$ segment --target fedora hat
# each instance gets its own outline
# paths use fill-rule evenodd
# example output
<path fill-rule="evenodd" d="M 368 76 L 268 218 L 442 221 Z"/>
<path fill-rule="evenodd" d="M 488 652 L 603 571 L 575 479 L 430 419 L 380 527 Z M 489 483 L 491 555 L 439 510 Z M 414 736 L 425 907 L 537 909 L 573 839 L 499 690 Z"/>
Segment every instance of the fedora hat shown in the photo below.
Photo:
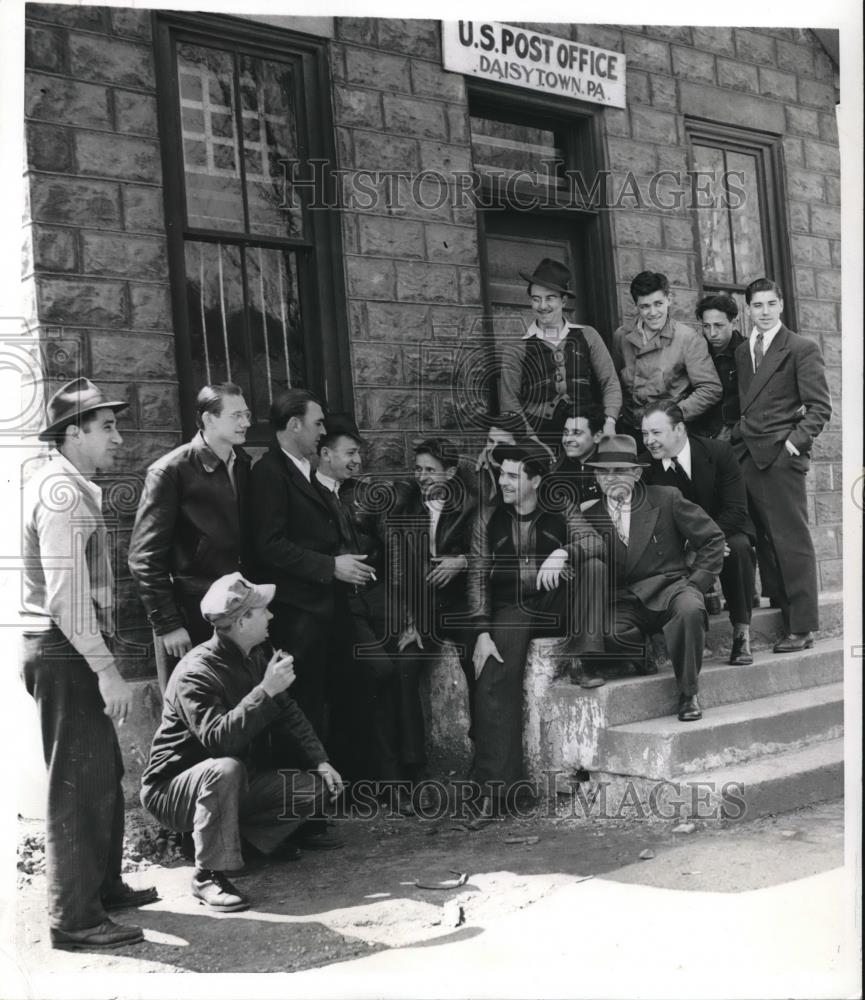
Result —
<path fill-rule="evenodd" d="M 523 271 L 519 271 L 519 275 L 530 284 L 538 284 L 564 295 L 573 295 L 568 287 L 571 277 L 570 270 L 562 263 L 551 258 L 543 258 L 531 275 Z"/>
<path fill-rule="evenodd" d="M 637 468 L 648 467 L 651 463 L 637 460 L 637 448 L 634 439 L 628 435 L 622 434 L 604 435 L 598 443 L 596 451 L 591 461 L 584 461 L 584 465 L 599 468 L 632 467 Z"/>
<path fill-rule="evenodd" d="M 40 440 L 49 440 L 70 424 L 77 422 L 85 414 L 104 408 L 119 412 L 130 406 L 128 402 L 108 399 L 102 391 L 89 379 L 81 377 L 67 383 L 54 393 L 47 403 L 46 412 L 47 426 L 37 435 Z"/>

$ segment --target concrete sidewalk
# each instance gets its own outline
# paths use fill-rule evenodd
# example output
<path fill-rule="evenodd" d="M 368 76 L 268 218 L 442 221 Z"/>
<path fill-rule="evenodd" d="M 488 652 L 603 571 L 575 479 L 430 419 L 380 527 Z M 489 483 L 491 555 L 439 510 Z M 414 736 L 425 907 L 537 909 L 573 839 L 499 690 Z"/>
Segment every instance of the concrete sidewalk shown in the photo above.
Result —
<path fill-rule="evenodd" d="M 357 998 L 616 997 L 839 997 L 860 995 L 858 941 L 846 926 L 852 880 L 841 868 L 804 879 L 746 893 L 686 892 L 595 878 L 565 886 L 528 908 L 491 923 L 484 929 L 468 926 L 456 931 L 450 941 L 438 939 L 434 946 L 394 949 L 335 966 L 295 974 L 291 980 L 292 994 L 325 1000 L 350 995 Z"/>

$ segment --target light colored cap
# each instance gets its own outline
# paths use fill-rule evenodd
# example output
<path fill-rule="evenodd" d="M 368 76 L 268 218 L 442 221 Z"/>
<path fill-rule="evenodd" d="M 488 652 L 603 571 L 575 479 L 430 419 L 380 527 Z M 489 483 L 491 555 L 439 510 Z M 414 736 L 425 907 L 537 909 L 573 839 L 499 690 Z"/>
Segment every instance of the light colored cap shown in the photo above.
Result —
<path fill-rule="evenodd" d="M 273 599 L 275 592 L 275 585 L 271 584 L 256 585 L 246 580 L 238 571 L 221 577 L 212 584 L 202 599 L 200 605 L 202 616 L 216 627 L 231 625 L 242 617 L 247 611 L 268 606 Z"/>

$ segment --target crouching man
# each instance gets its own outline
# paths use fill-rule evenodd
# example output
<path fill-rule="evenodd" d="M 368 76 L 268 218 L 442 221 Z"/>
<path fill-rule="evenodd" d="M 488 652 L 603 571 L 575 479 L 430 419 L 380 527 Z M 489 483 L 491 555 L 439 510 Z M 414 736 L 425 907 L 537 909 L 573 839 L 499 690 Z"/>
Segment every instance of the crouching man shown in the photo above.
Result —
<path fill-rule="evenodd" d="M 268 659 L 265 645 L 275 586 L 250 584 L 237 572 L 215 580 L 201 601 L 201 615 L 215 627 L 214 636 L 187 653 L 172 673 L 164 695 L 163 715 L 142 780 L 141 803 L 162 825 L 177 831 L 192 831 L 195 850 L 195 868 L 191 894 L 212 909 L 224 912 L 248 908 L 248 898 L 234 886 L 225 873 L 242 868 L 241 836 L 261 854 L 271 856 L 308 816 L 322 813 L 326 798 L 334 799 L 342 792 L 342 782 L 308 720 L 287 692 L 295 677 L 292 657 L 279 649 Z M 271 735 L 279 736 L 274 745 L 294 744 L 299 756 L 307 761 L 312 773 L 282 769 L 271 753 Z"/>

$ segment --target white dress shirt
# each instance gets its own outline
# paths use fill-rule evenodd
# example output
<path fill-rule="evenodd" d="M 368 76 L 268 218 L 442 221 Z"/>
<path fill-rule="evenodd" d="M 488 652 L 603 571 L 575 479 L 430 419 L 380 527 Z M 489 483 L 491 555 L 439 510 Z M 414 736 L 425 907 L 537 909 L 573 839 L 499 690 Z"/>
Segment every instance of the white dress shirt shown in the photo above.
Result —
<path fill-rule="evenodd" d="M 770 330 L 763 333 L 763 352 L 765 356 L 773 339 L 780 330 L 782 325 L 781 320 Z M 753 327 L 749 339 L 749 345 L 752 363 L 752 367 L 756 372 L 755 354 L 754 354 L 757 335 L 761 332 L 755 327 Z"/>
<path fill-rule="evenodd" d="M 631 500 L 630 495 L 627 500 L 622 502 L 618 502 L 609 498 L 606 499 L 609 514 L 614 526 L 616 523 L 616 514 L 617 508 L 621 513 L 621 524 L 623 533 L 625 537 L 624 542 L 627 546 L 630 536 Z"/>
<path fill-rule="evenodd" d="M 429 512 L 430 516 L 430 552 L 432 557 L 436 557 L 436 535 L 437 527 L 445 501 L 438 499 L 424 500 L 424 504 Z"/>
<path fill-rule="evenodd" d="M 663 468 L 666 472 L 671 468 L 674 457 L 678 463 L 690 480 L 692 477 L 692 465 L 690 441 L 686 440 L 685 445 L 677 455 L 670 458 L 666 458 L 662 459 Z"/>
<path fill-rule="evenodd" d="M 284 449 L 282 449 L 284 453 L 294 464 L 303 475 L 308 482 L 311 482 L 311 465 L 309 460 L 305 458 L 298 458 Z"/>
<path fill-rule="evenodd" d="M 320 470 L 316 470 L 315 475 L 317 479 L 328 491 L 338 495 L 340 484 L 337 480 L 323 474 Z"/>

